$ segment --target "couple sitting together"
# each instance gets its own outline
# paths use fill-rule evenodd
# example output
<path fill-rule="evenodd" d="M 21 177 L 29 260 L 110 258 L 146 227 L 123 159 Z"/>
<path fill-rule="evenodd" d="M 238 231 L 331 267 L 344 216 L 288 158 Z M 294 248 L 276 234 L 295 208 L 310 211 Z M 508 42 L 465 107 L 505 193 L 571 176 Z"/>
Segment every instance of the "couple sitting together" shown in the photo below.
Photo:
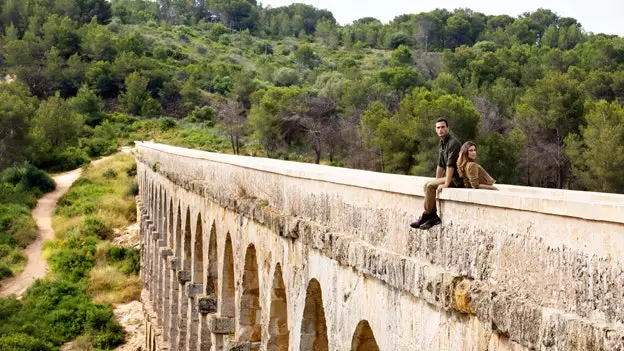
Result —
<path fill-rule="evenodd" d="M 424 185 L 425 200 L 424 201 L 424 212 L 418 220 L 410 224 L 411 227 L 417 229 L 428 229 L 435 225 L 440 224 L 441 220 L 436 211 L 436 195 L 440 193 L 444 188 L 452 187 L 497 190 L 493 185 L 495 181 L 480 165 L 476 163 L 477 152 L 476 143 L 469 141 L 460 146 L 460 142 L 449 133 L 449 125 L 446 119 L 441 118 L 436 121 L 436 132 L 440 139 L 440 148 L 438 165 L 436 171 L 436 178 L 428 182 Z"/>

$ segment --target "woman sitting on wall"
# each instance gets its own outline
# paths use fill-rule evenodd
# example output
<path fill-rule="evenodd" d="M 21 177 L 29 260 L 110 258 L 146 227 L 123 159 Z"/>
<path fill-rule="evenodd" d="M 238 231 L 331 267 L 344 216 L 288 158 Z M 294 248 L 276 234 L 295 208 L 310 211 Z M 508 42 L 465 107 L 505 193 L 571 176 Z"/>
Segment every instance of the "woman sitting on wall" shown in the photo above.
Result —
<path fill-rule="evenodd" d="M 457 163 L 457 167 L 459 174 L 463 179 L 466 188 L 497 190 L 499 190 L 492 185 L 496 182 L 480 165 L 476 163 L 477 149 L 475 142 L 467 141 L 461 147 Z"/>

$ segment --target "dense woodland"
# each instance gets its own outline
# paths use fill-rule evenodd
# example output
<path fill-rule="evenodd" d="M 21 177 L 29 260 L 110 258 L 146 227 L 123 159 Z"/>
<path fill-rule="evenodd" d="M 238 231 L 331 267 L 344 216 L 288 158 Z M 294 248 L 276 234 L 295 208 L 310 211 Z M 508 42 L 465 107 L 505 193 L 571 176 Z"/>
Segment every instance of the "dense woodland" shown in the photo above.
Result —
<path fill-rule="evenodd" d="M 40 167 L 54 170 L 71 168 L 92 157 L 114 150 L 122 137 L 150 136 L 145 118 L 172 117 L 159 123 L 157 130 L 186 129 L 197 139 L 205 138 L 211 142 L 193 147 L 306 161 L 387 172 L 420 175 L 433 175 L 437 142 L 431 126 L 436 117 L 447 117 L 452 130 L 462 140 L 476 140 L 480 146 L 480 161 L 501 183 L 614 192 L 624 192 L 624 178 L 619 175 L 624 163 L 624 38 L 586 32 L 577 20 L 560 16 L 544 8 L 517 17 L 486 15 L 466 9 L 400 15 L 386 25 L 373 18 L 363 18 L 344 26 L 338 26 L 331 12 L 300 3 L 278 8 L 263 8 L 254 1 L 120 0 L 0 0 L 0 68 L 13 83 L 1 86 L 0 167 L 27 160 Z"/>

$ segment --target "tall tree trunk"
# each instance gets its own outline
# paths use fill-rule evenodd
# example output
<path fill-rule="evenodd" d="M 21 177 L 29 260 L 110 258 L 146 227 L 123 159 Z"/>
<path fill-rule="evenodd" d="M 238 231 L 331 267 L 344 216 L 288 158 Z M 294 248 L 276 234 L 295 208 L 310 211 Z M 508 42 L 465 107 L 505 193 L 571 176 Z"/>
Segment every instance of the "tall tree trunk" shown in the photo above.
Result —
<path fill-rule="evenodd" d="M 315 164 L 320 164 L 321 152 L 321 144 L 319 139 L 318 138 L 315 142 L 315 151 L 316 155 L 315 160 Z"/>

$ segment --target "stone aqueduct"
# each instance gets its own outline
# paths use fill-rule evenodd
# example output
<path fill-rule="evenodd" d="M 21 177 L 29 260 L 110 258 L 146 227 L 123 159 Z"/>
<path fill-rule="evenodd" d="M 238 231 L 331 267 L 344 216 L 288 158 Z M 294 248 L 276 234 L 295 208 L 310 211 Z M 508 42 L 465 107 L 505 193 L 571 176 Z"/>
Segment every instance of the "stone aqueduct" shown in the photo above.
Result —
<path fill-rule="evenodd" d="M 624 350 L 624 196 L 505 186 L 499 192 L 458 189 L 444 190 L 440 199 L 443 224 L 423 233 L 409 229 L 408 224 L 421 211 L 424 178 L 385 174 L 289 162 L 209 153 L 150 143 L 137 143 L 142 249 L 143 298 L 147 320 L 146 350 L 601 350 Z"/>

